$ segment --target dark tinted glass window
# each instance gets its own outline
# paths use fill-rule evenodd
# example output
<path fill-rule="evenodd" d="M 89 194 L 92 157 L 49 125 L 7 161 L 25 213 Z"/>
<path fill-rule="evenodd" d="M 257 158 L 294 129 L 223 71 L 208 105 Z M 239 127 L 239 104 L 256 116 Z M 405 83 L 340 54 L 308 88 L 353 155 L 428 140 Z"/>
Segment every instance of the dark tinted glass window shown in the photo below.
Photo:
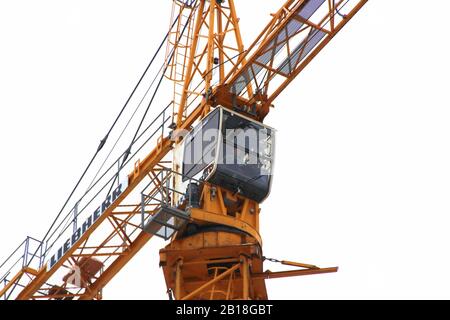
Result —
<path fill-rule="evenodd" d="M 220 110 L 217 109 L 201 121 L 185 139 L 183 162 L 183 176 L 188 176 L 183 178 L 184 182 L 188 177 L 192 177 L 196 175 L 208 166 L 212 161 L 215 156 L 217 149 L 217 137 L 219 128 Z"/>
<path fill-rule="evenodd" d="M 220 152 L 220 158 L 222 162 L 218 164 L 217 171 L 212 182 L 257 201 L 263 200 L 268 193 L 270 188 L 270 176 L 272 169 L 272 147 L 273 139 L 271 130 L 257 123 L 253 122 L 224 110 L 223 113 L 222 138 Z"/>

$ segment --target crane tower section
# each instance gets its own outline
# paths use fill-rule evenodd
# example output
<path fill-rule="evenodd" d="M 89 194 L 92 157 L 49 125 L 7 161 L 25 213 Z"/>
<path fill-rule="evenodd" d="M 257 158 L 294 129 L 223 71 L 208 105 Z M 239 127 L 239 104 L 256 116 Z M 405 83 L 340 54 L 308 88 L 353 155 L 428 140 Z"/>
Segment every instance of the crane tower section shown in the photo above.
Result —
<path fill-rule="evenodd" d="M 243 62 L 244 47 L 234 1 L 217 0 L 209 1 L 184 1 L 174 0 L 172 17 L 178 17 L 177 27 L 173 32 L 168 42 L 168 63 L 170 67 L 167 74 L 168 78 L 173 80 L 175 88 L 174 93 L 174 118 L 179 126 L 198 105 L 202 100 L 210 96 L 213 88 L 223 82 L 232 69 L 237 67 L 239 62 Z M 208 113 L 210 109 L 204 108 L 203 117 Z M 169 54 L 173 49 L 173 55 Z"/>
<path fill-rule="evenodd" d="M 161 215 L 165 222 L 172 221 L 171 225 L 176 227 L 169 245 L 160 251 L 160 255 L 167 286 L 177 299 L 267 299 L 267 293 L 263 276 L 255 276 L 263 273 L 262 239 L 259 232 L 260 204 L 269 194 L 272 170 L 275 131 L 262 123 L 276 97 L 331 39 L 363 5 L 365 1 L 331 1 L 321 0 L 287 1 L 249 48 L 243 52 L 238 21 L 233 0 L 225 1 L 200 1 L 197 9 L 194 35 L 200 35 L 192 44 L 179 112 L 175 115 L 177 129 L 186 120 L 185 114 L 192 114 L 188 97 L 193 93 L 189 89 L 195 76 L 201 77 L 202 91 L 197 100 L 199 117 L 187 135 L 183 134 L 183 148 L 180 143 L 175 146 L 174 171 L 171 178 L 175 189 L 182 197 L 174 197 L 177 201 Z M 223 39 L 226 34 L 220 26 L 223 21 L 228 21 L 225 25 L 233 26 L 235 43 L 231 45 L 224 45 Z M 304 264 L 298 264 L 306 274 L 336 272 L 336 268 L 321 268 Z M 226 73 L 222 70 L 227 58 L 232 61 L 232 56 L 225 53 L 225 48 L 239 48 L 236 61 L 230 64 L 231 70 Z M 191 216 L 189 222 L 174 210 L 181 208 Z M 208 40 L 204 46 L 198 44 L 201 38 Z M 148 229 L 154 229 L 155 221 L 148 223 Z M 230 15 L 223 14 L 226 7 L 230 10 Z M 239 130 L 244 139 L 235 136 Z M 220 69 L 215 78 L 216 68 Z"/>

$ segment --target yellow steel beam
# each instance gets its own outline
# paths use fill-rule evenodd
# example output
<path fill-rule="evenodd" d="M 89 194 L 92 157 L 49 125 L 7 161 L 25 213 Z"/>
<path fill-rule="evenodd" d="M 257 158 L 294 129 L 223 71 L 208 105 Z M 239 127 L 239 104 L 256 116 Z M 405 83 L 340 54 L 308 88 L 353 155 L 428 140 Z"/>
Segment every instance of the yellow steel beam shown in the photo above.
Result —
<path fill-rule="evenodd" d="M 27 273 L 35 276 L 37 275 L 37 271 L 31 268 L 27 267 L 23 268 L 22 268 L 8 283 L 0 292 L 0 297 L 2 297 L 16 282 L 20 281 L 21 277 L 25 274 Z"/>
<path fill-rule="evenodd" d="M 182 298 L 181 300 L 189 300 L 197 295 L 207 288 L 221 280 L 231 274 L 240 267 L 240 264 L 237 264 L 232 267 L 207 283 L 205 283 L 197 289 Z"/>
<path fill-rule="evenodd" d="M 102 290 L 111 279 L 122 269 L 151 238 L 152 236 L 146 232 L 142 231 L 130 246 L 128 251 L 123 255 L 119 257 L 105 270 L 93 284 L 89 286 L 85 293 L 80 297 L 80 300 L 90 300 L 94 298 L 100 290 Z"/>
<path fill-rule="evenodd" d="M 150 168 L 156 165 L 170 150 L 173 142 L 166 138 L 162 140 L 162 145 L 154 149 L 140 164 L 139 175 L 135 176 L 132 172 L 129 178 L 129 185 L 117 199 L 98 219 L 80 238 L 75 245 L 71 247 L 61 259 L 48 271 L 46 265 L 41 268 L 35 278 L 21 291 L 17 297 L 18 300 L 29 299 L 64 263 L 70 256 L 72 256 L 79 247 L 109 216 L 118 205 L 120 203 L 131 193 L 138 184 L 146 175 Z"/>
<path fill-rule="evenodd" d="M 369 0 L 361 0 L 346 16 L 334 29 L 308 56 L 295 70 L 269 97 L 265 104 L 266 107 L 272 104 L 273 102 L 286 87 L 302 72 L 305 68 L 322 50 L 335 36 L 362 8 Z"/>
<path fill-rule="evenodd" d="M 297 276 L 311 275 L 329 273 L 333 273 L 338 271 L 338 267 L 332 267 L 330 268 L 318 268 L 312 269 L 294 270 L 274 272 L 268 271 L 262 273 L 258 273 L 252 274 L 252 278 L 255 279 L 271 279 L 288 277 Z"/>

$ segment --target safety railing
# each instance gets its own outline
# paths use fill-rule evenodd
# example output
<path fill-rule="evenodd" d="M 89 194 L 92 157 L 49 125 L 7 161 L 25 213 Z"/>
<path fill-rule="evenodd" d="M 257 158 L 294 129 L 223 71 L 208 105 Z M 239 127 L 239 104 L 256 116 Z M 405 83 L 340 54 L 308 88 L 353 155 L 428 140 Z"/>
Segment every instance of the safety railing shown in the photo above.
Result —
<path fill-rule="evenodd" d="M 0 266 L 0 291 L 8 284 L 14 276 L 21 273 L 21 270 L 28 267 L 38 270 L 44 266 L 47 261 L 49 256 L 54 253 L 55 248 L 59 248 L 68 236 L 73 234 L 79 227 L 79 221 L 83 221 L 95 210 L 95 206 L 102 203 L 115 185 L 115 184 L 124 179 L 128 179 L 128 175 L 139 156 L 144 155 L 149 151 L 145 147 L 153 147 L 156 140 L 161 137 L 165 137 L 169 135 L 172 122 L 172 103 L 170 103 L 137 135 L 134 141 L 119 157 L 114 160 L 110 166 L 101 171 L 88 188 L 69 210 L 58 219 L 46 238 L 42 241 L 29 237 L 25 240 L 19 246 Z M 15 285 L 9 289 L 7 294 L 4 294 L 1 298 L 7 299 L 17 286 Z M 25 279 L 26 283 L 18 284 L 19 287 L 27 284 L 32 279 Z"/>
<path fill-rule="evenodd" d="M 142 229 L 149 233 L 160 237 L 166 240 L 170 239 L 189 219 L 190 215 L 190 208 L 199 206 L 200 196 L 200 187 L 203 181 L 185 176 L 168 168 L 162 168 L 154 176 L 141 193 L 141 219 Z M 185 190 L 173 187 L 174 181 L 181 181 L 184 177 L 184 182 Z"/>
<path fill-rule="evenodd" d="M 42 260 L 42 242 L 32 237 L 27 237 L 7 258 L 0 266 L 0 292 L 2 292 L 0 299 L 8 299 L 11 294 L 17 286 L 22 286 L 24 281 L 19 277 L 15 278 L 20 271 L 27 268 L 38 269 Z M 3 292 L 12 280 L 14 282 L 10 288 Z M 26 282 L 30 280 L 28 277 L 25 281 Z"/>
<path fill-rule="evenodd" d="M 63 235 L 70 232 L 71 233 L 76 231 L 78 227 L 78 221 L 84 221 L 86 216 L 90 214 L 95 210 L 95 206 L 102 202 L 111 192 L 115 185 L 124 179 L 128 179 L 128 175 L 132 168 L 129 164 L 133 165 L 140 151 L 147 146 L 156 138 L 166 136 L 170 130 L 171 120 L 171 108 L 172 103 L 170 103 L 155 117 L 136 139 L 134 143 L 117 158 L 91 185 L 82 197 L 76 202 L 74 207 L 69 212 L 54 229 L 43 244 L 43 258 L 45 259 L 57 245 L 60 239 L 64 239 Z"/>

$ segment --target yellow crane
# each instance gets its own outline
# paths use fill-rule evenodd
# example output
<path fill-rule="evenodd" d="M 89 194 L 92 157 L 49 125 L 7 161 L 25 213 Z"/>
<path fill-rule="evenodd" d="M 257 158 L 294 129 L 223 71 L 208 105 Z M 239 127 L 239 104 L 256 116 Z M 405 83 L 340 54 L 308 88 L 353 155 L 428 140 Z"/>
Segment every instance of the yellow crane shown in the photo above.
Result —
<path fill-rule="evenodd" d="M 7 269 L 1 280 L 0 298 L 9 299 L 102 299 L 102 290 L 154 235 L 170 241 L 160 252 L 160 261 L 170 298 L 180 299 L 268 299 L 265 279 L 336 272 L 338 267 L 322 268 L 309 264 L 264 258 L 261 237 L 259 231 L 260 205 L 270 192 L 276 131 L 263 123 L 277 97 L 352 18 L 359 12 L 368 0 L 287 0 L 249 47 L 244 47 L 234 0 L 173 0 L 172 18 L 169 31 L 164 40 L 166 52 L 160 80 L 169 79 L 173 85 L 173 100 L 141 130 L 142 121 L 131 143 L 109 167 L 102 167 L 82 196 L 67 207 L 73 192 L 42 241 L 28 237 L 0 267 Z M 264 271 L 263 262 L 267 259 L 297 268 L 293 270 L 277 272 Z M 101 152 L 118 120 L 101 142 L 94 158 Z M 12 258 L 19 253 L 19 260 Z"/>

